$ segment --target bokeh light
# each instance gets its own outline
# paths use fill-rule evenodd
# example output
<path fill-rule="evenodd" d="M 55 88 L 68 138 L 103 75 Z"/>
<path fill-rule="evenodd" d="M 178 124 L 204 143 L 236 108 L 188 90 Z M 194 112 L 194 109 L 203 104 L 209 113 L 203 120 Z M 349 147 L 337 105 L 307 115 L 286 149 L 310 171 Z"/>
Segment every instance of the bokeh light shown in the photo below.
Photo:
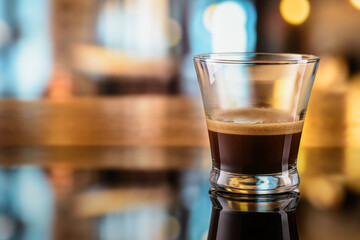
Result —
<path fill-rule="evenodd" d="M 168 41 L 169 47 L 173 47 L 178 45 L 180 42 L 182 38 L 183 33 L 182 32 L 182 28 L 180 24 L 177 20 L 173 19 L 170 18 L 168 21 L 169 28 L 169 32 Z"/>
<path fill-rule="evenodd" d="M 212 36 L 212 49 L 214 52 L 218 52 L 237 51 L 241 52 L 246 51 L 246 45 L 247 33 L 245 28 L 246 20 L 246 13 L 242 6 L 237 3 L 228 1 L 229 2 L 224 2 L 218 5 L 213 11 L 211 24 Z"/>
<path fill-rule="evenodd" d="M 203 17 L 203 23 L 206 29 L 210 32 L 212 31 L 212 29 L 213 15 L 214 11 L 218 5 L 219 4 L 213 4 L 209 6 L 208 6 L 204 12 Z"/>
<path fill-rule="evenodd" d="M 346 155 L 344 165 L 344 171 L 346 178 L 347 187 L 352 191 L 359 194 L 360 192 L 360 163 L 359 159 L 360 155 L 360 149 L 355 147 L 351 148 L 346 149 Z"/>
<path fill-rule="evenodd" d="M 343 84 L 347 81 L 349 72 L 349 68 L 348 64 L 344 58 L 340 56 L 332 55 L 321 55 L 321 63 L 318 70 L 316 80 L 314 84 L 314 90 L 320 90 L 325 91 L 330 89 Z"/>
<path fill-rule="evenodd" d="M 350 2 L 356 9 L 360 10 L 360 0 L 350 0 Z"/>
<path fill-rule="evenodd" d="M 204 1 L 204 5 L 199 5 L 199 12 L 196 12 L 196 21 L 194 20 L 193 30 L 194 39 L 191 39 L 193 45 L 197 45 L 197 42 L 201 42 L 192 55 L 207 52 L 251 52 L 255 50 L 256 42 L 256 29 L 257 15 L 254 4 L 249 1 L 221 1 L 210 4 Z"/>
<path fill-rule="evenodd" d="M 315 207 L 322 210 L 336 209 L 340 207 L 343 203 L 345 196 L 345 189 L 343 188 L 342 181 L 341 177 L 337 176 L 332 176 L 322 175 L 324 176 L 308 177 L 307 179 L 303 179 L 302 183 L 303 185 L 301 190 L 304 195 L 309 202 Z"/>
<path fill-rule="evenodd" d="M 166 53 L 169 44 L 176 43 L 179 34 L 172 39 L 168 39 L 167 32 L 168 26 L 173 27 L 174 21 L 167 22 L 168 18 L 164 9 L 166 5 L 166 1 L 157 1 L 147 4 L 143 3 L 147 1 L 132 1 L 125 4 L 118 1 L 106 1 L 99 10 L 99 14 L 96 23 L 97 37 L 102 46 L 108 49 L 112 49 L 121 50 L 128 54 L 141 58 L 145 58 L 150 59 L 163 57 Z M 175 31 L 179 30 L 179 26 L 175 26 Z"/>
<path fill-rule="evenodd" d="M 281 15 L 286 22 L 293 25 L 299 25 L 305 22 L 308 17 L 309 17 L 310 11 L 310 4 L 308 0 L 282 0 L 280 4 L 280 11 Z"/>

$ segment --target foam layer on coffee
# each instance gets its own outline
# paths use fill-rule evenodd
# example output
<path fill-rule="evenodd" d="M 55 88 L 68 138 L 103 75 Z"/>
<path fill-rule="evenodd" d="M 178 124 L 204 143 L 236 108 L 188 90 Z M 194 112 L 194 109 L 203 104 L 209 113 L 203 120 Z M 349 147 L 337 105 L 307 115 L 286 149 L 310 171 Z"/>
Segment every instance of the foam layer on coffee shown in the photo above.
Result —
<path fill-rule="evenodd" d="M 263 108 L 251 108 L 247 109 L 219 111 L 212 114 L 207 120 L 208 129 L 215 132 L 240 135 L 277 135 L 297 133 L 302 131 L 303 125 L 303 121 L 292 117 L 289 113 L 279 110 Z"/>

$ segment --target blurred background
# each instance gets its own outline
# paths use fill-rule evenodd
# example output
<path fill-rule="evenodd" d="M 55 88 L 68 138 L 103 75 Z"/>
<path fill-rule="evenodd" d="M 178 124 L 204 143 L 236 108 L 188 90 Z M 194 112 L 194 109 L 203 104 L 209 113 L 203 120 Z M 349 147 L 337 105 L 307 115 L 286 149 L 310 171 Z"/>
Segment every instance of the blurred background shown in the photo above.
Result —
<path fill-rule="evenodd" d="M 272 0 L 268 1 L 254 0 L 199 0 L 195 1 L 185 0 L 17 0 L 9 1 L 0 0 L 0 96 L 4 98 L 31 99 L 45 98 L 50 99 L 62 99 L 77 96 L 100 96 L 120 94 L 148 93 L 198 95 L 199 91 L 192 61 L 193 54 L 214 52 L 243 51 L 310 53 L 322 56 L 322 64 L 316 86 L 320 89 L 332 88 L 336 84 L 356 84 L 360 77 L 360 37 L 358 33 L 360 29 L 360 4 L 358 0 Z"/>
<path fill-rule="evenodd" d="M 303 200 L 299 205 L 299 226 L 302 239 L 355 239 L 359 236 L 360 178 L 360 0 L 111 0 L 0 0 L 0 98 L 27 101 L 39 100 L 64 102 L 72 98 L 118 96 L 133 94 L 178 95 L 201 99 L 192 58 L 194 54 L 214 52 L 283 52 L 315 54 L 322 57 L 310 102 L 300 150 L 298 165 L 302 181 L 300 188 Z M 60 239 L 77 239 L 81 236 L 92 239 L 205 239 L 211 206 L 207 194 L 208 184 L 209 150 L 205 149 L 199 152 L 190 152 L 188 157 L 201 161 L 200 165 L 185 163 L 171 169 L 147 173 L 146 168 L 119 170 L 100 169 L 96 170 L 79 167 L 70 168 L 59 159 L 53 167 L 43 170 L 32 166 L 0 170 L 0 239 L 50 239 L 51 234 Z M 84 162 L 92 159 L 87 149 L 68 148 L 56 149 L 54 155 L 29 151 L 23 156 L 63 158 L 69 161 L 87 153 Z M 119 150 L 111 147 L 94 151 L 96 156 L 110 162 L 113 156 L 123 153 Z M 177 153 L 156 151 L 159 161 L 165 162 Z M 127 187 L 136 186 L 146 181 L 146 191 L 130 191 Z M 146 165 L 147 148 L 141 148 L 138 156 Z M 135 233 L 128 230 L 135 224 L 141 226 L 143 231 Z M 76 215 L 82 219 L 73 218 L 69 204 L 77 209 Z M 166 112 L 167 106 L 159 104 L 157 112 Z M 58 204 L 55 212 L 61 212 L 61 219 L 55 218 L 54 204 Z M 29 194 L 35 196 L 35 200 L 25 201 Z M 98 238 L 92 238 L 90 229 L 98 234 Z M 190 223 L 186 229 L 181 229 L 184 221 Z M 80 226 L 73 230 L 70 225 L 76 222 Z M 157 233 L 151 238 L 145 238 L 151 233 Z M 21 229 L 21 236 L 13 229 Z M 107 191 L 105 187 L 117 187 Z"/>

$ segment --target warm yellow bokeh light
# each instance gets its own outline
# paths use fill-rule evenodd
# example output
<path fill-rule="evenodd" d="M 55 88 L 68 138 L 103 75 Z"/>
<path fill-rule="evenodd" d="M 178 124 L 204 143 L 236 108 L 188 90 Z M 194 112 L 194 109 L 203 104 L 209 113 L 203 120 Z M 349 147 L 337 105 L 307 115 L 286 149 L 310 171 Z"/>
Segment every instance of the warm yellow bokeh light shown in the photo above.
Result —
<path fill-rule="evenodd" d="M 206 29 L 210 32 L 211 32 L 212 26 L 212 16 L 214 11 L 218 5 L 219 4 L 213 4 L 209 6 L 208 6 L 204 12 L 203 17 L 203 23 Z"/>
<path fill-rule="evenodd" d="M 282 0 L 280 4 L 280 11 L 281 15 L 285 21 L 291 24 L 295 25 L 299 25 L 303 23 L 308 17 L 310 13 L 310 4 L 308 0 Z"/>
<path fill-rule="evenodd" d="M 360 0 L 350 0 L 350 2 L 353 6 L 359 10 L 360 10 Z"/>

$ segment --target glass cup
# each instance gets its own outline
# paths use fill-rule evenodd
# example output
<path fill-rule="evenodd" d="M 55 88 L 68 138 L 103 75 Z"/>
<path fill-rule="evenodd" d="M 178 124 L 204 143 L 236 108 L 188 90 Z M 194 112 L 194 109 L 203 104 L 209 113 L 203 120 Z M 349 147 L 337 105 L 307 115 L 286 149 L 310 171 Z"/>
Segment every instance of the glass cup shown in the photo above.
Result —
<path fill-rule="evenodd" d="M 212 168 L 209 179 L 212 186 L 219 191 L 226 191 L 247 194 L 270 194 L 290 191 L 298 187 L 300 180 L 296 167 L 299 145 L 308 102 L 319 61 L 318 57 L 312 55 L 290 54 L 255 53 L 220 53 L 218 54 L 204 54 L 195 56 L 194 61 L 201 90 L 209 136 L 212 158 Z"/>
<path fill-rule="evenodd" d="M 264 239 L 295 240 L 299 239 L 296 217 L 296 207 L 300 197 L 299 192 L 295 190 L 287 193 L 264 195 L 251 195 L 225 194 L 211 189 L 209 194 L 212 204 L 212 210 L 208 236 L 208 240 L 222 240 L 245 239 Z"/>

